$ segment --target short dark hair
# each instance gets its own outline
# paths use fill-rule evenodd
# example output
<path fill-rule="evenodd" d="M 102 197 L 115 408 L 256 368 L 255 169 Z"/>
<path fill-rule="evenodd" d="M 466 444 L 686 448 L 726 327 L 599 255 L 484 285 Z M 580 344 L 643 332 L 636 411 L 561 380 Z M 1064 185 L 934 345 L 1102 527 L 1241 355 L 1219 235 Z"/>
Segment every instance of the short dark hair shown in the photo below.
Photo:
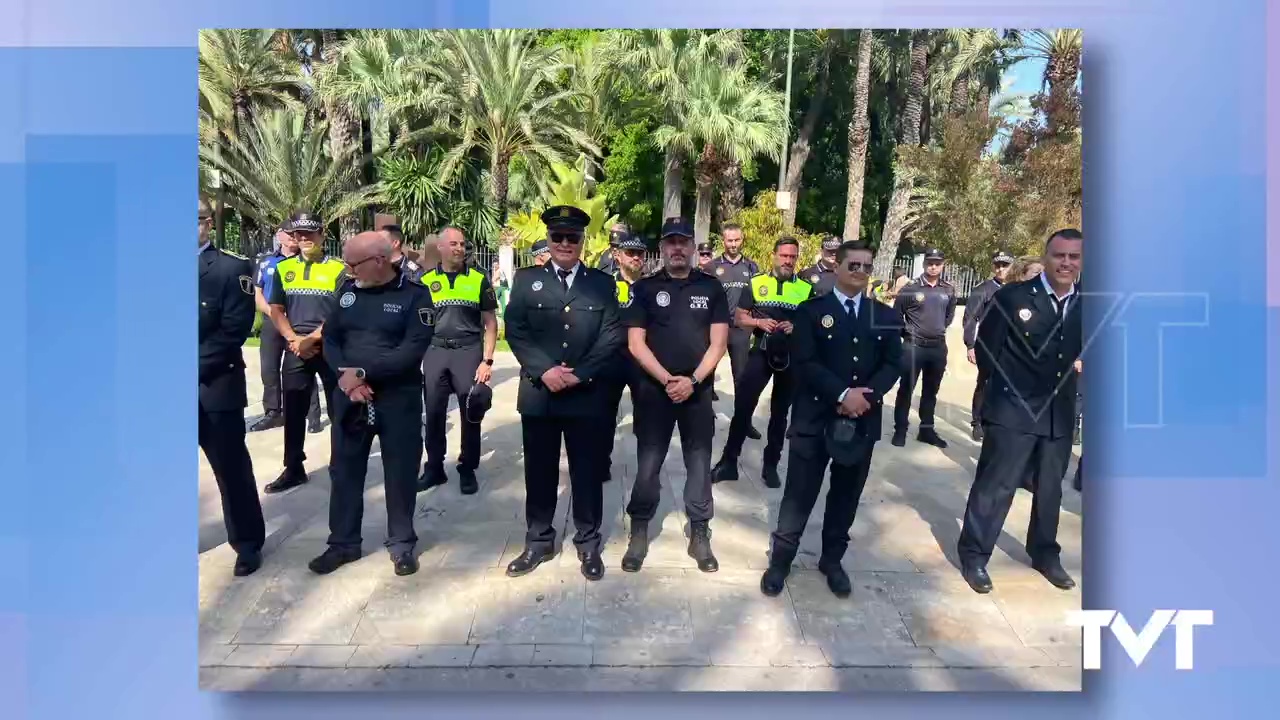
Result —
<path fill-rule="evenodd" d="M 721 226 L 721 235 L 723 238 L 723 234 L 730 231 L 736 231 L 741 232 L 742 230 L 741 226 L 736 223 L 727 223 Z"/>
<path fill-rule="evenodd" d="M 387 224 L 380 228 L 394 239 L 403 243 L 404 238 L 401 226 L 397 224 Z"/>
<path fill-rule="evenodd" d="M 784 236 L 775 242 L 774 249 L 775 252 L 783 246 L 791 245 L 799 248 L 799 242 L 796 238 L 789 236 Z"/>
<path fill-rule="evenodd" d="M 848 254 L 857 251 L 863 251 L 872 252 L 867 243 L 860 241 L 847 241 L 840 244 L 836 250 L 836 256 L 838 264 L 844 262 Z"/>
<path fill-rule="evenodd" d="M 1050 234 L 1046 241 L 1045 245 L 1046 249 L 1050 243 L 1056 238 L 1060 237 L 1067 240 L 1083 240 L 1083 235 L 1080 230 L 1073 228 L 1064 228 L 1056 231 Z"/>

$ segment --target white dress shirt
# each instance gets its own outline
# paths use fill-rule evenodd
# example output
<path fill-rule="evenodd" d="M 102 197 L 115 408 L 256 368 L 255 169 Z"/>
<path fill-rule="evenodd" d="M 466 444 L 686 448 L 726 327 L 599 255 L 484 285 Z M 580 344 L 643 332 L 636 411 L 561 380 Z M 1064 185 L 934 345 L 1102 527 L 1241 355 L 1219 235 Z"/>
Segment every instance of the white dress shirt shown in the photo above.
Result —
<path fill-rule="evenodd" d="M 581 265 L 581 262 L 577 262 L 569 271 L 569 275 L 565 279 L 565 283 L 567 287 L 571 288 Z M 558 281 L 560 278 L 559 272 L 563 269 L 553 262 L 549 262 L 556 275 Z"/>
<path fill-rule="evenodd" d="M 860 293 L 856 296 L 851 298 L 843 293 L 837 288 L 833 288 L 833 294 L 841 305 L 849 313 L 847 301 L 852 299 L 853 303 L 852 314 L 855 318 L 861 309 L 862 294 Z M 845 389 L 838 398 L 838 402 L 843 402 L 850 389 Z"/>

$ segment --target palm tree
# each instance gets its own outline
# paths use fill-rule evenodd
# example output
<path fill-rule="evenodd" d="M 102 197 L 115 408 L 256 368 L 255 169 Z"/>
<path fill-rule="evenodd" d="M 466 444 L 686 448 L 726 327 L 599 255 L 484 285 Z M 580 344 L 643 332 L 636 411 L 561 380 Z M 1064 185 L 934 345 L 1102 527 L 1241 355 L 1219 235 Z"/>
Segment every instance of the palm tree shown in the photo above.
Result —
<path fill-rule="evenodd" d="M 1077 128 L 1072 126 L 1079 113 L 1076 85 L 1079 79 L 1081 66 L 1083 34 L 1081 30 L 1068 29 L 1019 31 L 1011 33 L 1011 37 L 1022 45 L 1022 57 L 1043 59 L 1046 63 L 1042 83 L 1048 90 L 1047 104 L 1043 108 L 1047 130 L 1050 136 L 1072 132 Z"/>
<path fill-rule="evenodd" d="M 748 77 L 744 68 L 707 62 L 696 67 L 686 83 L 687 93 L 681 114 L 674 123 L 661 125 L 654 133 L 654 141 L 670 155 L 673 151 L 681 156 L 699 153 L 695 168 L 696 198 L 694 229 L 696 243 L 706 242 L 709 234 L 714 191 L 725 166 L 734 161 L 740 162 L 759 154 L 766 154 L 776 159 L 781 155 L 785 117 L 781 93 Z"/>
<path fill-rule="evenodd" d="M 870 77 L 872 60 L 873 34 L 870 29 L 859 30 L 856 74 L 853 91 L 854 97 L 854 111 L 848 129 L 848 153 L 847 190 L 845 220 L 842 237 L 846 240 L 858 241 L 861 229 L 861 217 L 865 176 L 865 164 L 870 135 L 868 110 L 870 91 Z"/>
<path fill-rule="evenodd" d="M 229 137 L 235 136 L 240 129 L 250 125 L 258 108 L 297 107 L 295 96 L 303 79 L 293 57 L 279 51 L 279 31 L 267 29 L 255 30 L 200 30 L 198 41 L 199 104 L 205 132 L 211 131 Z"/>
<path fill-rule="evenodd" d="M 346 155 L 332 155 L 326 150 L 328 130 L 326 122 L 309 123 L 304 114 L 280 110 L 270 110 L 262 113 L 252 126 L 227 143 L 201 143 L 201 185 L 207 187 L 209 171 L 218 172 L 225 181 L 228 203 L 239 212 L 265 226 L 279 223 L 295 210 L 304 209 L 319 213 L 327 220 L 338 220 L 356 213 L 376 200 L 373 188 L 355 186 L 359 168 L 353 157 L 358 148 L 349 148 Z"/>
<path fill-rule="evenodd" d="M 343 98 L 332 96 L 320 98 L 328 127 L 330 150 L 332 156 L 358 158 L 360 145 L 362 109 L 357 105 Z M 330 29 L 320 30 L 318 70 L 336 65 L 342 53 L 342 45 L 345 39 L 345 31 Z M 360 231 L 361 219 L 354 214 L 341 218 L 341 240 L 345 241 Z M 351 177 L 343 180 L 353 185 L 359 182 L 362 174 L 358 172 Z"/>
<path fill-rule="evenodd" d="M 732 30 L 709 31 L 691 30 L 639 30 L 635 31 L 615 31 L 609 41 L 617 47 L 617 61 L 621 68 L 633 74 L 643 86 L 649 89 L 662 109 L 662 123 L 670 127 L 678 127 L 678 119 L 687 115 L 688 83 L 699 67 L 707 63 L 725 65 L 744 54 L 740 33 Z M 681 216 L 682 205 L 683 173 L 688 155 L 677 145 L 665 146 L 663 218 Z"/>
<path fill-rule="evenodd" d="M 928 52 L 932 37 L 929 30 L 915 30 L 911 32 L 910 47 L 910 72 L 907 79 L 907 89 L 903 107 L 901 133 L 898 145 L 912 147 L 920 145 L 920 123 L 923 101 L 928 83 Z M 880 243 L 875 260 L 874 275 L 880 278 L 887 278 L 891 276 L 902 233 L 907 223 L 914 186 L 914 179 L 909 170 L 895 161 L 894 170 L 894 183 Z"/>
<path fill-rule="evenodd" d="M 944 31 L 949 52 L 944 71 L 935 73 L 938 83 L 949 86 L 948 112 L 952 115 L 961 115 L 970 108 L 989 109 L 992 95 L 1000 91 L 1004 71 L 1025 56 L 1018 51 L 1021 44 L 1014 32 L 991 29 L 954 29 Z"/>
<path fill-rule="evenodd" d="M 511 159 L 522 156 L 528 171 L 535 176 L 542 174 L 547 167 L 582 149 L 597 155 L 601 152 L 588 133 L 581 128 L 571 103 L 575 92 L 558 88 L 555 83 L 556 73 L 565 68 L 557 50 L 537 46 L 534 30 L 501 30 L 491 31 L 453 30 L 433 34 L 438 50 L 425 68 L 439 87 L 442 100 L 436 110 L 457 139 L 442 165 L 443 178 L 448 178 L 475 153 L 480 152 L 489 160 L 493 202 L 505 224 Z"/>
<path fill-rule="evenodd" d="M 648 95 L 635 91 L 634 84 L 618 61 L 618 47 L 610 42 L 602 34 L 591 34 L 579 45 L 567 51 L 567 77 L 564 84 L 573 94 L 570 103 L 577 113 L 578 123 L 596 145 L 603 146 L 611 135 L 652 103 Z M 585 172 L 589 181 L 595 178 L 599 163 L 589 156 L 586 160 Z"/>
<path fill-rule="evenodd" d="M 844 39 L 841 30 L 816 30 L 800 34 L 801 44 L 811 46 L 812 66 L 808 71 L 814 79 L 811 91 L 811 97 L 798 133 L 791 145 L 782 189 L 790 193 L 792 201 L 783 212 L 785 229 L 790 230 L 794 227 L 804 166 L 811 151 L 811 145 L 818 121 L 822 114 L 829 89 L 832 59 Z"/>

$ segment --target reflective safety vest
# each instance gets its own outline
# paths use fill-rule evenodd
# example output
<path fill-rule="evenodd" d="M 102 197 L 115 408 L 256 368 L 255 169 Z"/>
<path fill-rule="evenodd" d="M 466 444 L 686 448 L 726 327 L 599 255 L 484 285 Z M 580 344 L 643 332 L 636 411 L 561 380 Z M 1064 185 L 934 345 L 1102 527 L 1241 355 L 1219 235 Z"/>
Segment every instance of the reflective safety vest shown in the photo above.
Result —
<path fill-rule="evenodd" d="M 286 314 L 292 328 L 301 333 L 313 331 L 322 324 L 331 307 L 331 302 L 340 282 L 345 266 L 341 260 L 327 256 L 318 261 L 312 262 L 305 261 L 300 254 L 277 262 L 275 272 L 284 294 L 284 298 L 270 297 L 272 303 L 284 305 Z"/>
<path fill-rule="evenodd" d="M 623 278 L 620 273 L 614 273 L 616 288 L 617 301 L 620 307 L 625 307 L 629 305 L 631 298 L 630 292 L 631 284 Z"/>
<path fill-rule="evenodd" d="M 771 274 L 764 273 L 751 277 L 750 286 L 751 294 L 756 308 L 763 311 L 774 310 L 793 311 L 802 302 L 811 296 L 813 288 L 808 282 L 794 277 L 782 283 L 780 289 L 778 279 Z"/>
<path fill-rule="evenodd" d="M 432 302 L 437 310 L 449 307 L 459 307 L 479 310 L 484 275 L 475 269 L 468 266 L 464 272 L 458 272 L 451 285 L 448 276 L 438 267 L 421 275 L 420 282 L 431 290 Z"/>

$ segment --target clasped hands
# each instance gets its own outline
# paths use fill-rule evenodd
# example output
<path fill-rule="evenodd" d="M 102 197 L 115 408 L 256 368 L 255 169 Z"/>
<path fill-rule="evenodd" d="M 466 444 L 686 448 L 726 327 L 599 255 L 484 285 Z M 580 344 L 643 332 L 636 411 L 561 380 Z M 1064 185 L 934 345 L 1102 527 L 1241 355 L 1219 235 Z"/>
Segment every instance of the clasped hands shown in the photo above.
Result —
<path fill-rule="evenodd" d="M 559 392 L 577 385 L 582 381 L 577 376 L 573 374 L 573 369 L 563 366 L 554 366 L 542 374 L 541 379 L 542 384 L 553 392 Z"/>
<path fill-rule="evenodd" d="M 862 387 L 850 388 L 845 395 L 844 399 L 838 404 L 837 413 L 843 416 L 854 418 L 859 417 L 868 411 L 871 407 L 871 403 L 867 400 L 866 395 L 872 392 L 870 388 Z"/>
<path fill-rule="evenodd" d="M 288 340 L 288 350 L 302 359 L 308 359 L 316 355 L 321 350 L 321 338 L 311 335 L 298 337 Z"/>
<path fill-rule="evenodd" d="M 367 403 L 373 400 L 373 391 L 364 381 L 356 376 L 356 370 L 352 368 L 342 368 L 338 381 L 339 387 L 353 403 Z"/>
<path fill-rule="evenodd" d="M 693 393 L 695 384 L 692 378 L 683 376 L 672 376 L 667 379 L 665 386 L 666 393 L 671 401 L 677 404 L 681 403 L 689 399 Z"/>

